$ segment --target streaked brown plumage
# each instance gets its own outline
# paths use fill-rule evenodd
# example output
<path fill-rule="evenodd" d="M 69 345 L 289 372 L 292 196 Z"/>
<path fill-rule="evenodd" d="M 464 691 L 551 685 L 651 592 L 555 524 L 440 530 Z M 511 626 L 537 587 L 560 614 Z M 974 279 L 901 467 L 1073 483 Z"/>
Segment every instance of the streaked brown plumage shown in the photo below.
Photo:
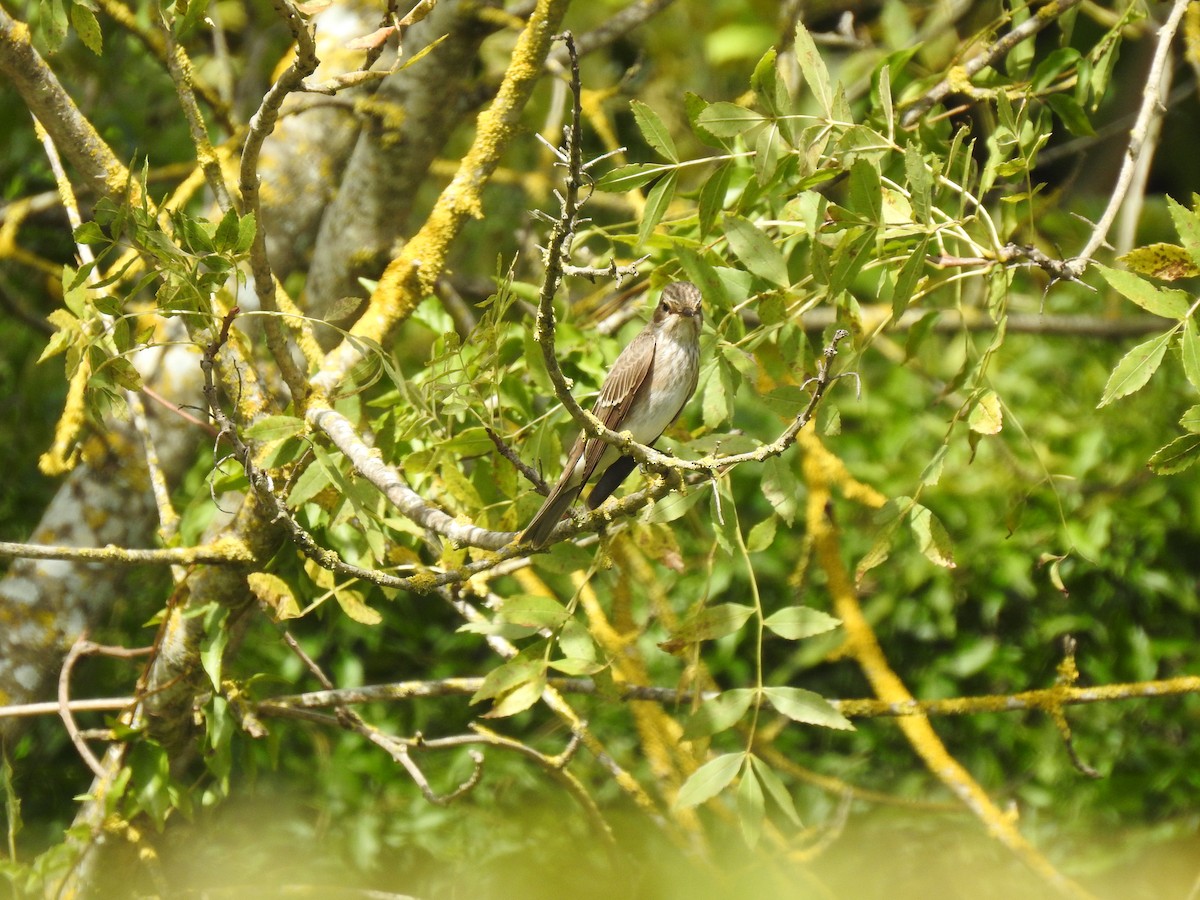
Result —
<path fill-rule="evenodd" d="M 651 321 L 621 352 L 608 373 L 592 412 L 606 427 L 617 432 L 630 432 L 638 443 L 652 444 L 677 417 L 695 390 L 699 369 L 699 335 L 703 317 L 700 292 L 690 281 L 667 284 Z M 588 438 L 581 433 L 571 449 L 563 474 L 519 539 L 538 547 L 542 547 L 582 489 L 597 471 L 602 472 L 586 501 L 594 509 L 612 494 L 634 467 L 634 461 L 601 440 Z"/>

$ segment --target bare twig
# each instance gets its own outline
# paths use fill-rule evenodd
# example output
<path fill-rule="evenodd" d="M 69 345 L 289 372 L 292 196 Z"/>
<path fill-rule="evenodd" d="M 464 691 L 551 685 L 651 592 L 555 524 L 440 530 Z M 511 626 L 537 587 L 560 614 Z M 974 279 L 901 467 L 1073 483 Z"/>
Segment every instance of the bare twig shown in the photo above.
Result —
<path fill-rule="evenodd" d="M 891 702 L 877 699 L 845 699 L 828 701 L 847 718 L 899 718 L 917 716 L 942 717 L 1016 712 L 1047 711 L 1057 704 L 1068 706 L 1200 694 L 1200 676 L 1182 676 L 1163 680 L 1079 687 L 1063 685 L 1008 694 Z M 483 678 L 471 677 L 389 683 L 276 697 L 260 701 L 259 706 L 265 713 L 277 707 L 317 709 L 346 704 L 409 700 L 475 694 L 483 684 Z M 651 685 L 619 684 L 613 697 L 627 702 L 644 701 L 683 706 L 719 696 L 717 691 L 681 692 L 677 686 L 660 687 Z M 599 694 L 602 689 L 590 679 L 550 678 L 547 684 L 562 693 L 588 695 Z"/>
<path fill-rule="evenodd" d="M 93 652 L 94 645 L 88 640 L 85 630 L 74 643 L 68 653 L 61 668 L 58 683 L 58 702 L 59 714 L 70 738 L 78 753 L 97 778 L 104 778 L 106 773 L 104 767 L 83 738 L 73 716 L 70 703 L 70 682 L 71 672 L 76 662 L 81 655 Z"/>
<path fill-rule="evenodd" d="M 1156 48 L 1143 90 L 1142 103 L 1133 127 L 1120 172 L 1110 195 L 1109 202 L 1086 243 L 1077 256 L 1068 262 L 1068 269 L 1076 278 L 1083 273 L 1092 257 L 1107 240 L 1108 233 L 1122 206 L 1138 167 L 1139 158 L 1143 152 L 1153 119 L 1161 114 L 1162 97 L 1170 88 L 1170 73 L 1165 69 L 1172 42 L 1190 0 L 1175 0 L 1168 17 L 1158 32 Z"/>
<path fill-rule="evenodd" d="M 13 558 L 67 560 L 85 562 L 101 562 L 120 565 L 194 565 L 198 564 L 217 565 L 242 565 L 252 560 L 237 543 L 221 541 L 216 543 L 189 548 L 132 549 L 113 546 L 103 547 L 78 547 L 6 542 L 0 542 L 0 558 Z"/>
<path fill-rule="evenodd" d="M 273 0 L 276 11 L 288 26 L 296 42 L 296 54 L 291 64 L 267 92 L 251 120 L 242 155 L 239 177 L 239 189 L 242 199 L 243 213 L 253 214 L 255 222 L 254 238 L 250 250 L 250 262 L 256 293 L 263 310 L 276 313 L 280 307 L 276 297 L 283 289 L 275 280 L 266 247 L 266 229 L 261 210 L 258 165 L 262 146 L 277 122 L 280 108 L 288 95 L 300 89 L 304 79 L 315 71 L 319 63 L 311 29 L 288 0 Z M 297 407 L 302 408 L 309 391 L 307 379 L 293 357 L 291 345 L 277 316 L 268 314 L 264 319 L 264 328 L 269 349 Z"/>
<path fill-rule="evenodd" d="M 512 449 L 494 429 L 486 427 L 486 432 L 501 455 L 511 463 L 534 487 L 537 492 L 543 495 L 547 495 L 551 489 L 543 477 L 530 466 L 522 461 L 516 451 Z"/>

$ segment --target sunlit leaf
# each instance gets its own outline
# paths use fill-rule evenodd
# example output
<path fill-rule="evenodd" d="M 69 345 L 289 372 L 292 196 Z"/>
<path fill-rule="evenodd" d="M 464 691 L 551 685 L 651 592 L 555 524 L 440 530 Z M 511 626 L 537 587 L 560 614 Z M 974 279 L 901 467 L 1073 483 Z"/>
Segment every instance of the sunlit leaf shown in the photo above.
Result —
<path fill-rule="evenodd" d="M 1102 407 L 1143 387 L 1161 364 L 1174 332 L 1170 330 L 1136 346 L 1124 356 L 1110 374 L 1101 398 L 1097 406 Z"/>
<path fill-rule="evenodd" d="M 634 100 L 630 104 L 636 122 L 648 144 L 673 163 L 679 161 L 678 151 L 667 127 L 657 113 L 646 104 L 640 101 Z"/>
<path fill-rule="evenodd" d="M 841 620 L 813 608 L 802 606 L 791 606 L 778 610 L 764 620 L 765 627 L 777 635 L 788 640 L 799 640 L 827 632 L 841 625 Z"/>
<path fill-rule="evenodd" d="M 689 718 L 683 733 L 684 738 L 690 740 L 719 733 L 732 727 L 746 714 L 756 694 L 755 689 L 730 689 L 704 701 Z"/>
<path fill-rule="evenodd" d="M 723 227 L 731 249 L 749 271 L 780 287 L 786 287 L 789 283 L 786 263 L 782 254 L 763 231 L 746 219 L 735 215 L 726 215 L 723 220 Z"/>
<path fill-rule="evenodd" d="M 827 117 L 831 116 L 833 108 L 833 97 L 828 70 L 811 36 L 799 18 L 797 18 L 794 39 L 794 52 L 808 88 L 817 100 L 821 110 Z"/>
<path fill-rule="evenodd" d="M 1200 457 L 1200 434 L 1186 434 L 1176 439 L 1153 454 L 1148 463 L 1151 470 L 1156 474 L 1162 475 L 1175 474 L 1183 471 L 1193 465 Z"/>
<path fill-rule="evenodd" d="M 841 730 L 854 730 L 854 726 L 826 700 L 814 692 L 799 688 L 787 687 L 767 687 L 762 690 L 774 709 L 794 721 Z"/>
<path fill-rule="evenodd" d="M 754 607 L 742 604 L 727 603 L 711 606 L 704 606 L 688 615 L 682 623 L 673 631 L 670 639 L 659 644 L 660 648 L 671 653 L 678 652 L 688 645 L 704 641 L 716 639 L 734 633 L 742 627 L 754 612 Z"/>
<path fill-rule="evenodd" d="M 745 753 L 737 752 L 719 756 L 697 769 L 687 780 L 682 787 L 675 801 L 675 808 L 686 809 L 703 803 L 717 795 L 731 783 L 745 760 Z"/>
<path fill-rule="evenodd" d="M 1094 264 L 1101 275 L 1114 289 L 1147 311 L 1166 318 L 1177 319 L 1181 318 L 1186 314 L 1191 302 L 1189 295 L 1182 291 L 1161 289 L 1133 273 L 1109 268 L 1099 264 Z"/>
<path fill-rule="evenodd" d="M 802 824 L 791 796 L 779 776 L 762 760 L 755 756 L 751 756 L 751 762 L 752 766 L 770 797 L 794 825 L 798 826 Z"/>
<path fill-rule="evenodd" d="M 643 218 L 637 234 L 637 246 L 642 246 L 649 238 L 665 214 L 673 198 L 677 182 L 677 171 L 671 171 L 658 182 L 649 192 L 643 212 Z"/>
<path fill-rule="evenodd" d="M 1003 426 L 1003 413 L 1000 399 L 994 391 L 988 389 L 974 404 L 968 416 L 968 424 L 971 430 L 981 434 L 990 435 L 999 433 Z"/>
<path fill-rule="evenodd" d="M 751 848 L 756 846 L 760 837 L 765 816 L 765 807 L 762 787 L 752 767 L 747 766 L 743 770 L 737 794 L 737 803 L 738 817 L 745 843 Z"/>
<path fill-rule="evenodd" d="M 716 102 L 708 105 L 699 115 L 696 121 L 715 136 L 723 138 L 735 137 L 763 124 L 767 119 L 761 114 L 729 102 Z"/>
<path fill-rule="evenodd" d="M 948 533 L 938 518 L 926 507 L 916 504 L 910 514 L 910 527 L 921 551 L 933 564 L 946 568 L 955 568 L 952 544 Z"/>
<path fill-rule="evenodd" d="M 258 600 L 263 603 L 274 612 L 276 619 L 283 620 L 298 617 L 301 613 L 301 608 L 291 588 L 284 580 L 273 574 L 258 572 L 247 574 L 247 585 Z"/>

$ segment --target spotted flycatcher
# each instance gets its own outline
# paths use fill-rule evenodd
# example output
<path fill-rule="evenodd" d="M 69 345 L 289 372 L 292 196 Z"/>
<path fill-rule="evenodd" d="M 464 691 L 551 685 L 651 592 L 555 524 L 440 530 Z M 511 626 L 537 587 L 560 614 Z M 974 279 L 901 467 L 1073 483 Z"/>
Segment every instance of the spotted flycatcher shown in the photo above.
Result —
<path fill-rule="evenodd" d="M 621 351 L 604 381 L 592 411 L 599 421 L 614 432 L 629 432 L 637 442 L 651 446 L 680 413 L 696 388 L 699 369 L 699 338 L 702 322 L 701 293 L 691 282 L 676 282 L 666 285 L 651 322 Z M 632 457 L 622 455 L 615 447 L 581 432 L 570 451 L 564 472 L 519 539 L 536 547 L 544 546 L 559 521 L 597 470 L 602 473 L 587 498 L 588 507 L 595 508 L 612 494 L 636 465 Z"/>

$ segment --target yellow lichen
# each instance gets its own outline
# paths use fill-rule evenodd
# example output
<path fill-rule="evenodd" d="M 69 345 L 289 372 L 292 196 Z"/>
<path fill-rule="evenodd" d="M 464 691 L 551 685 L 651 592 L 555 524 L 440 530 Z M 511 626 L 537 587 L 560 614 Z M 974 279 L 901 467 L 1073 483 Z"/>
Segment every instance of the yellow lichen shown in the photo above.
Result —
<path fill-rule="evenodd" d="M 51 446 L 38 460 L 40 472 L 51 477 L 65 474 L 73 470 L 79 459 L 79 449 L 76 443 L 85 421 L 85 389 L 90 373 L 90 367 L 81 364 L 71 378 L 63 413 L 56 426 L 54 439 Z"/>

